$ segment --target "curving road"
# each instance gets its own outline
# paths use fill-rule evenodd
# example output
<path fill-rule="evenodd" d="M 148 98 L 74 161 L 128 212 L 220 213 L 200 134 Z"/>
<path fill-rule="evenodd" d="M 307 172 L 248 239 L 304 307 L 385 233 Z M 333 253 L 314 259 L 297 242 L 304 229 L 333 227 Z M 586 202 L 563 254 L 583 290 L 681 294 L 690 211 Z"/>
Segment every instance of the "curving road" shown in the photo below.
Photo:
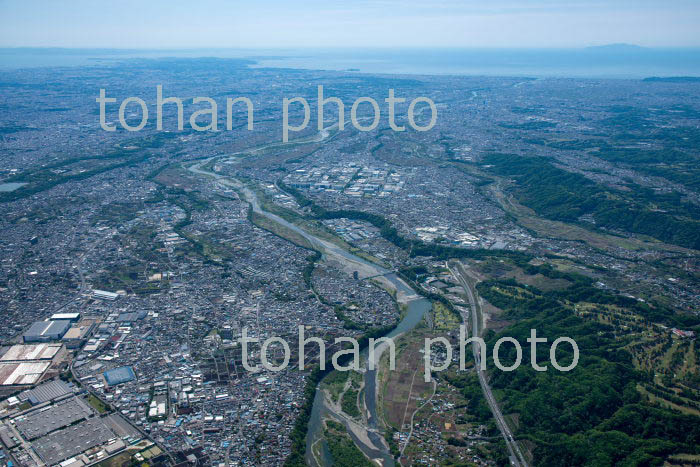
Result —
<path fill-rule="evenodd" d="M 476 369 L 480 384 L 484 395 L 495 419 L 498 427 L 504 438 L 509 452 L 511 464 L 520 467 L 528 467 L 528 464 L 502 414 L 486 378 L 486 372 L 481 369 L 481 360 L 480 347 L 477 342 L 472 342 L 472 346 Z M 464 277 L 470 277 L 463 265 L 458 262 L 454 262 L 452 267 L 449 262 L 447 266 L 451 273 L 460 283 L 466 291 L 470 304 L 472 312 L 472 337 L 480 337 L 480 321 L 483 321 L 482 316 L 481 308 L 476 298 L 476 294 L 473 285 Z M 462 316 L 464 322 L 468 322 L 467 317 Z"/>

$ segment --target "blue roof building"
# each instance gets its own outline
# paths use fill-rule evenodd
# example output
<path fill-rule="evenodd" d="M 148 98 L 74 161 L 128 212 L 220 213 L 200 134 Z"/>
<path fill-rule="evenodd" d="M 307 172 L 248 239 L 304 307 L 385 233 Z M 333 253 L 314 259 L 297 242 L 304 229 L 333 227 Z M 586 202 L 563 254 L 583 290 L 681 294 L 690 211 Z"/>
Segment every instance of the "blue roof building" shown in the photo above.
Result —
<path fill-rule="evenodd" d="M 113 386 L 134 380 L 135 378 L 135 374 L 133 370 L 129 365 L 121 367 L 106 371 L 103 374 L 104 378 L 108 385 Z"/>

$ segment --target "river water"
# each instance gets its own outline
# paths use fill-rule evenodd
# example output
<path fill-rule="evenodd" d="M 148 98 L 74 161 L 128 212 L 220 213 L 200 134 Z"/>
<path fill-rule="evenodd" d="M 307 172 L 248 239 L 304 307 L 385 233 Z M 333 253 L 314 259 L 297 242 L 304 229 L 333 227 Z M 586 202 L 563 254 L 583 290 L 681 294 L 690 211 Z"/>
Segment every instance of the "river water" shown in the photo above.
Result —
<path fill-rule="evenodd" d="M 256 194 L 237 180 L 201 169 L 208 159 L 187 168 L 192 172 L 213 177 L 222 183 L 233 186 L 242 192 L 253 211 L 301 235 L 323 253 L 324 257 L 362 268 L 365 272 L 364 277 L 374 277 L 383 276 L 396 291 L 397 297 L 403 297 L 406 302 L 406 311 L 400 322 L 386 337 L 393 338 L 411 330 L 420 322 L 424 315 L 431 307 L 431 301 L 421 297 L 402 280 L 390 271 L 355 255 L 328 241 L 317 237 L 296 225 L 262 208 Z M 313 454 L 313 445 L 323 437 L 323 426 L 322 421 L 324 417 L 332 417 L 345 424 L 349 434 L 360 449 L 371 459 L 381 459 L 384 466 L 395 466 L 394 460 L 383 438 L 383 428 L 379 420 L 377 409 L 378 390 L 377 385 L 377 371 L 367 368 L 364 374 L 364 393 L 367 412 L 368 427 L 362 430 L 366 436 L 359 438 L 349 427 L 349 421 L 340 419 L 325 406 L 323 392 L 317 388 L 308 428 L 306 458 L 308 465 L 332 465 L 332 460 L 326 443 L 322 440 L 321 458 L 317 461 Z M 377 346 L 375 362 L 379 360 L 382 350 L 388 346 Z M 321 141 L 330 135 L 326 131 L 317 137 Z M 368 349 L 364 349 L 362 355 L 369 364 Z M 366 439 L 370 441 L 372 445 L 367 444 Z M 276 146 L 280 143 L 264 147 Z M 248 149 L 247 153 L 255 151 Z"/>
<path fill-rule="evenodd" d="M 354 435 L 347 421 L 338 417 L 325 406 L 323 391 L 317 388 L 308 428 L 306 458 L 308 464 L 314 466 L 325 466 L 333 464 L 326 442 L 322 440 L 321 459 L 315 459 L 312 447 L 323 437 L 323 418 L 330 417 L 344 424 L 355 443 L 367 456 L 373 459 L 381 459 L 383 466 L 394 466 L 395 462 L 383 439 L 384 428 L 379 420 L 377 409 L 378 390 L 377 383 L 377 370 L 371 370 L 367 368 L 364 374 L 364 400 L 367 411 L 368 428 L 365 433 L 374 446 L 369 446 L 366 442 Z M 431 307 L 431 302 L 424 298 L 414 298 L 407 303 L 406 313 L 396 327 L 386 337 L 394 338 L 413 329 L 420 322 L 424 315 Z M 414 291 L 403 281 L 391 272 L 385 276 L 399 292 L 403 292 L 407 295 L 416 295 Z M 365 349 L 362 353 L 362 357 L 367 357 L 369 351 Z"/>

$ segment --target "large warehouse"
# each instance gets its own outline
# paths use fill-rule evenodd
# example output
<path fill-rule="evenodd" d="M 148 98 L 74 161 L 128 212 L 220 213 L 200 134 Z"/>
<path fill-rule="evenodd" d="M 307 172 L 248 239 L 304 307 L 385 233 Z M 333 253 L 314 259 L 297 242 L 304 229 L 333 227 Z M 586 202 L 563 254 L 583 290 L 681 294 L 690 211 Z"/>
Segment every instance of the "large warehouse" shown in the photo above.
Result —
<path fill-rule="evenodd" d="M 81 314 L 77 312 L 73 312 L 71 313 L 57 313 L 52 315 L 50 319 L 51 320 L 68 320 L 74 322 L 78 321 L 80 318 Z"/>
<path fill-rule="evenodd" d="M 59 319 L 54 321 L 37 321 L 29 327 L 22 337 L 25 343 L 32 342 L 46 342 L 60 340 L 70 327 L 71 322 L 66 319 Z"/>
<path fill-rule="evenodd" d="M 52 363 L 49 361 L 30 361 L 32 362 L 10 363 L 0 363 L 0 385 L 4 386 L 9 385 L 30 385 L 36 383 L 42 376 Z"/>
<path fill-rule="evenodd" d="M 0 362 L 5 362 L 43 360 L 51 360 L 60 350 L 63 344 L 52 344 L 42 343 L 40 344 L 16 344 L 9 348 L 0 358 Z"/>

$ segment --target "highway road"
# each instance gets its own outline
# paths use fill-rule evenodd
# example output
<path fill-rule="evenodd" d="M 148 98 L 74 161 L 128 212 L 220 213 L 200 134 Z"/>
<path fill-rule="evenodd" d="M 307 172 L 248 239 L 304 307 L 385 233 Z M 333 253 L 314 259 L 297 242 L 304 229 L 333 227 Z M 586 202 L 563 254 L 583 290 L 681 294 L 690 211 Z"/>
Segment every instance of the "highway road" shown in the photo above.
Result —
<path fill-rule="evenodd" d="M 476 369 L 481 387 L 484 395 L 495 419 L 498 427 L 504 437 L 510 456 L 511 464 L 520 467 L 528 467 L 528 464 L 503 416 L 486 378 L 486 372 L 481 369 L 481 348 L 477 342 L 472 342 L 472 346 Z M 453 264 L 448 263 L 447 266 L 451 273 L 456 278 L 466 291 L 472 311 L 471 316 L 472 337 L 480 337 L 481 332 L 480 327 L 480 322 L 483 322 L 481 308 L 476 298 L 476 292 L 467 277 L 473 280 L 462 264 L 458 262 L 451 263 Z M 467 316 L 462 316 L 464 323 L 469 322 Z"/>

